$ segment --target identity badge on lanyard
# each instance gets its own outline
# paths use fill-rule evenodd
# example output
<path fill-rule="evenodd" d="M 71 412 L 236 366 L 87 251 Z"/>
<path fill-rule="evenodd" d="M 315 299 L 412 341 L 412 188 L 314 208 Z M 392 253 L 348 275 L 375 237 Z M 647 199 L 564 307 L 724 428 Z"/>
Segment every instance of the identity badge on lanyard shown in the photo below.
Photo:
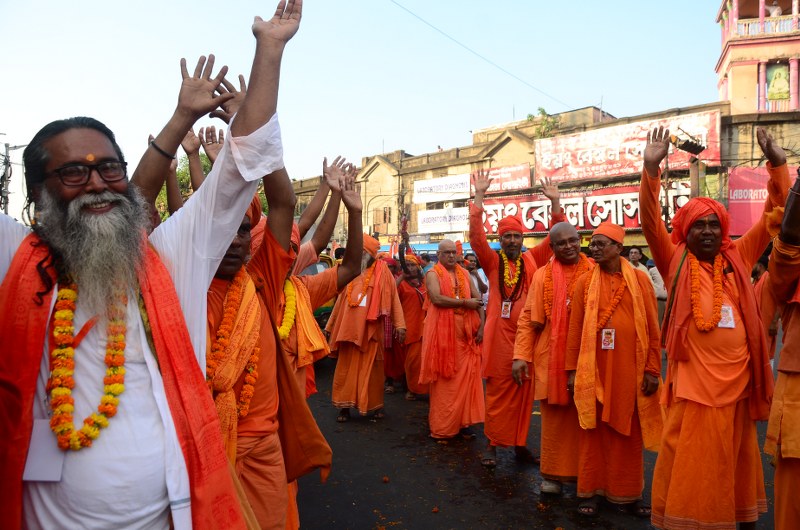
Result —
<path fill-rule="evenodd" d="M 501 318 L 507 319 L 511 318 L 512 302 L 511 300 L 503 300 L 501 308 L 501 315 L 500 313 Z"/>
<path fill-rule="evenodd" d="M 601 330 L 601 349 L 606 350 L 611 350 L 615 349 L 615 329 L 611 328 L 606 328 Z"/>
<path fill-rule="evenodd" d="M 35 419 L 31 436 L 28 453 L 23 475 L 23 481 L 57 482 L 61 480 L 62 471 L 65 457 L 65 452 L 58 447 L 56 438 L 51 430 L 49 419 Z"/>

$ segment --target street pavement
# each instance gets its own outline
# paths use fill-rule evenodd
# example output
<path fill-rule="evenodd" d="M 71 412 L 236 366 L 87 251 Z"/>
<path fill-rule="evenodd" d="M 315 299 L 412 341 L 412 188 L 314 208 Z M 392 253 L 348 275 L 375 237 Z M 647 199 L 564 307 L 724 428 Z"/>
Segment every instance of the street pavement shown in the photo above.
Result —
<path fill-rule="evenodd" d="M 474 426 L 477 438 L 470 441 L 458 439 L 443 443 L 430 439 L 427 423 L 428 401 L 405 401 L 403 391 L 385 395 L 386 417 L 379 420 L 354 414 L 348 423 L 337 423 L 330 392 L 336 360 L 325 359 L 315 364 L 319 393 L 309 399 L 310 406 L 333 451 L 332 472 L 326 484 L 321 484 L 317 473 L 299 480 L 298 502 L 302 529 L 554 529 L 559 528 L 650 529 L 649 520 L 618 513 L 613 505 L 601 504 L 598 516 L 591 519 L 577 513 L 578 500 L 572 487 L 564 497 L 539 493 L 540 477 L 538 466 L 516 463 L 512 449 L 498 449 L 497 468 L 487 469 L 480 464 L 481 451 L 487 444 L 480 425 Z M 769 512 L 760 517 L 757 528 L 772 529 L 772 469 L 763 455 Z M 650 486 L 656 454 L 645 451 L 645 499 L 649 504 Z M 533 414 L 528 445 L 538 455 L 540 420 L 537 408 Z M 762 447 L 766 424 L 759 424 L 759 442 Z"/>

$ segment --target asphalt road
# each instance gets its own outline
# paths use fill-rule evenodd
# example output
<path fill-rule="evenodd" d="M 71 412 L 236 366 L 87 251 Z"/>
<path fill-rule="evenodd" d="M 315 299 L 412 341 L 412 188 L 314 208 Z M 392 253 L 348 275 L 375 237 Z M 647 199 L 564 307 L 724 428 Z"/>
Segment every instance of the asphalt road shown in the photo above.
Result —
<path fill-rule="evenodd" d="M 564 528 L 647 529 L 650 520 L 617 513 L 613 505 L 601 504 L 598 517 L 588 518 L 577 513 L 578 500 L 574 497 L 574 489 L 565 497 L 540 494 L 538 466 L 517 464 L 511 449 L 498 449 L 497 467 L 491 471 L 480 465 L 481 449 L 487 444 L 480 425 L 474 427 L 479 436 L 473 441 L 458 440 L 440 444 L 429 438 L 426 401 L 407 402 L 402 392 L 386 395 L 386 418 L 379 420 L 354 415 L 348 423 L 336 423 L 337 411 L 329 399 L 335 360 L 326 358 L 316 364 L 319 393 L 309 398 L 310 405 L 320 427 L 333 449 L 333 469 L 326 484 L 320 484 L 318 473 L 300 479 L 298 499 L 302 529 L 545 529 Z M 772 468 L 763 456 L 769 513 L 761 516 L 757 528 L 772 529 Z M 645 499 L 649 502 L 650 485 L 656 454 L 645 451 Z M 538 454 L 540 417 L 535 409 L 531 424 L 529 445 Z M 766 425 L 759 425 L 759 438 L 762 445 Z"/>

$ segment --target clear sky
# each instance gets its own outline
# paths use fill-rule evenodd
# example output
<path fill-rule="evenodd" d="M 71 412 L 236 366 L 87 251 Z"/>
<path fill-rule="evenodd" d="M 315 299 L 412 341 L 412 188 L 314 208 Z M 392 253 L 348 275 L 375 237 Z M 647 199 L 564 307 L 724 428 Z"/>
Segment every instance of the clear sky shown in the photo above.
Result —
<path fill-rule="evenodd" d="M 294 179 L 320 175 L 322 158 L 341 154 L 360 165 L 362 157 L 402 149 L 414 155 L 471 144 L 471 131 L 518 120 L 542 106 L 551 114 L 594 104 L 618 118 L 717 101 L 715 65 L 720 53 L 720 29 L 715 20 L 719 1 L 675 0 L 668 2 L 575 0 L 571 2 L 442 0 L 306 0 L 301 27 L 284 54 L 279 105 L 287 168 Z M 0 94 L 0 143 L 25 144 L 46 122 L 75 115 L 93 116 L 112 128 L 132 167 L 144 151 L 148 134 L 159 132 L 174 110 L 180 81 L 179 59 L 184 56 L 192 66 L 199 55 L 215 53 L 218 65 L 228 64 L 231 79 L 241 72 L 248 76 L 254 45 L 250 26 L 253 15 L 271 16 L 277 2 L 182 0 L 116 2 L 93 0 L 16 2 L 0 1 L 0 17 L 3 21 L 3 77 Z M 13 152 L 12 215 L 18 218 L 24 192 L 20 150 Z M 223 123 L 204 117 L 198 126 Z M 462 45 L 499 66 L 502 70 L 465 49 Z"/>

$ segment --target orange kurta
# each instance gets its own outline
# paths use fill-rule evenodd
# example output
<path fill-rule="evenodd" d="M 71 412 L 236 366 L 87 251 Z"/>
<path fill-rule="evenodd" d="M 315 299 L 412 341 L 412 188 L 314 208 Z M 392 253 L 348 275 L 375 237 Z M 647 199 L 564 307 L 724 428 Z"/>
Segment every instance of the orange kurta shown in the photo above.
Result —
<path fill-rule="evenodd" d="M 405 351 L 405 365 L 406 381 L 409 391 L 415 394 L 428 394 L 428 385 L 419 384 L 419 379 L 421 364 L 421 353 L 422 333 L 425 315 L 423 308 L 424 300 L 427 293 L 427 289 L 423 281 L 419 287 L 412 286 L 408 281 L 402 281 L 397 288 L 403 310 L 407 328 L 404 347 Z"/>
<path fill-rule="evenodd" d="M 657 461 L 653 483 L 653 524 L 659 527 L 711 524 L 734 526 L 737 521 L 755 521 L 766 506 L 760 457 L 757 445 L 754 420 L 766 416 L 772 392 L 772 380 L 764 338 L 752 291 L 739 287 L 747 285 L 750 271 L 770 240 L 763 217 L 731 246 L 729 258 L 738 261 L 741 275 L 726 273 L 723 284 L 724 303 L 731 307 L 735 324 L 733 329 L 715 328 L 709 332 L 700 332 L 692 320 L 688 259 L 677 275 L 685 246 L 673 244 L 662 222 L 659 200 L 660 179 L 651 177 L 644 172 L 640 191 L 640 213 L 643 230 L 655 262 L 664 279 L 671 297 L 676 290 L 682 295 L 674 297 L 671 318 L 665 323 L 664 332 L 670 359 L 663 398 L 667 408 L 662 447 Z M 765 212 L 784 204 L 789 183 L 787 166 L 775 168 L 768 164 L 770 176 Z M 703 315 L 710 315 L 713 293 L 710 267 L 701 265 L 698 284 Z M 718 432 L 722 434 L 704 443 L 693 443 L 702 438 L 704 432 Z M 714 477 L 713 484 L 697 477 Z M 721 500 L 720 491 L 730 492 Z"/>
<path fill-rule="evenodd" d="M 776 238 L 769 265 L 770 272 L 768 289 L 772 291 L 778 303 L 785 304 L 782 314 L 784 334 L 778 369 L 778 377 L 767 432 L 767 437 L 764 450 L 775 458 L 774 494 L 775 498 L 775 528 L 779 530 L 798 528 L 800 524 L 800 503 L 796 494 L 800 486 L 800 439 L 797 426 L 800 422 L 800 319 L 800 290 L 798 283 L 800 276 L 800 247 L 786 244 Z"/>
<path fill-rule="evenodd" d="M 519 386 L 511 377 L 511 366 L 518 320 L 524 306 L 532 276 L 538 267 L 546 263 L 552 253 L 548 238 L 532 249 L 522 254 L 522 269 L 519 280 L 521 284 L 515 293 L 501 282 L 499 276 L 500 256 L 488 246 L 483 224 L 483 211 L 472 204 L 470 208 L 470 244 L 489 280 L 489 298 L 487 306 L 483 346 L 484 365 L 482 374 L 486 381 L 486 418 L 484 431 L 492 446 L 526 446 L 533 401 L 533 386 L 529 379 Z M 502 302 L 508 298 L 512 302 L 510 318 L 501 318 Z M 563 214 L 553 214 L 551 223 L 563 220 Z M 516 271 L 513 262 L 509 262 L 509 274 L 512 278 Z"/>
<path fill-rule="evenodd" d="M 566 387 L 565 351 L 569 321 L 568 308 L 573 295 L 575 275 L 579 269 L 579 264 L 561 264 L 552 259 L 551 264 L 541 268 L 534 273 L 525 306 L 519 318 L 513 358 L 528 361 L 534 388 L 534 399 L 540 400 L 541 424 L 540 472 L 545 479 L 564 481 L 576 481 L 578 471 L 580 427 L 575 404 L 564 387 L 562 396 L 552 387 L 553 396 L 548 394 L 551 387 L 549 375 L 560 369 L 561 373 L 557 380 Z M 551 275 L 553 282 L 553 305 L 561 301 L 561 308 L 551 306 L 551 318 L 559 318 L 559 324 L 554 327 L 560 331 L 559 346 L 554 347 L 552 338 L 554 326 L 545 309 L 545 277 L 549 266 L 556 269 Z M 560 368 L 551 365 L 551 358 L 560 361 Z M 564 290 L 563 296 L 555 291 Z M 571 284 L 571 292 L 566 292 Z"/>
<path fill-rule="evenodd" d="M 578 468 L 578 497 L 603 495 L 612 502 L 622 503 L 640 499 L 643 491 L 643 447 L 657 447 L 661 424 L 661 412 L 658 403 L 658 392 L 646 397 L 641 390 L 644 373 L 660 376 L 661 359 L 656 305 L 653 287 L 648 275 L 634 269 L 625 261 L 621 261 L 622 273 L 610 274 L 598 268 L 577 279 L 571 303 L 570 325 L 567 342 L 566 370 L 577 370 L 575 386 L 575 401 L 582 397 L 582 380 L 591 383 L 591 415 L 581 416 L 580 454 Z M 602 331 L 594 330 L 599 316 L 605 311 L 623 279 L 627 283 L 622 297 Z M 613 349 L 603 349 L 604 330 L 614 331 Z M 597 277 L 596 295 L 585 300 L 586 285 Z M 594 349 L 594 358 L 588 362 L 586 357 Z M 593 366 L 589 373 L 582 372 L 584 366 Z M 584 344 L 585 339 L 594 341 L 593 345 Z"/>
<path fill-rule="evenodd" d="M 450 438 L 458 434 L 460 429 L 483 421 L 485 412 L 480 372 L 481 360 L 480 348 L 475 341 L 480 322 L 477 311 L 458 308 L 445 308 L 432 304 L 428 298 L 425 304 L 427 312 L 423 332 L 420 383 L 430 385 L 429 424 L 432 438 Z M 456 297 L 450 274 L 440 264 L 427 274 L 442 274 L 439 278 L 440 294 L 452 298 Z M 456 265 L 454 273 L 461 275 L 461 285 L 467 285 L 467 272 Z"/>
<path fill-rule="evenodd" d="M 331 349 L 337 351 L 337 363 L 334 375 L 332 398 L 334 405 L 340 408 L 357 408 L 362 415 L 383 408 L 383 386 L 384 318 L 391 318 L 394 328 L 405 328 L 402 308 L 398 297 L 394 278 L 383 261 L 377 260 L 362 304 L 352 307 L 350 302 L 356 303 L 362 290 L 367 270 L 351 282 L 352 290 L 349 298 L 346 291 L 338 298 L 327 327 L 330 332 Z"/>
<path fill-rule="evenodd" d="M 767 335 L 767 344 L 770 359 L 773 359 L 777 345 L 777 326 L 772 326 L 780 309 L 771 289 L 768 286 L 769 271 L 765 271 L 753 286 L 757 304 L 761 314 L 762 324 Z"/>
<path fill-rule="evenodd" d="M 287 497 L 287 482 L 280 442 L 277 434 L 278 422 L 277 347 L 271 315 L 277 303 L 277 296 L 293 259 L 279 245 L 270 231 L 265 229 L 262 243 L 247 266 L 248 272 L 255 276 L 259 291 L 260 317 L 258 377 L 247 416 L 239 419 L 237 451 L 235 469 L 261 528 L 283 529 L 285 525 Z M 229 282 L 215 278 L 208 293 L 208 323 L 209 335 L 213 340 L 222 318 L 224 299 Z M 240 396 L 244 378 L 243 374 L 235 388 L 235 395 Z"/>

